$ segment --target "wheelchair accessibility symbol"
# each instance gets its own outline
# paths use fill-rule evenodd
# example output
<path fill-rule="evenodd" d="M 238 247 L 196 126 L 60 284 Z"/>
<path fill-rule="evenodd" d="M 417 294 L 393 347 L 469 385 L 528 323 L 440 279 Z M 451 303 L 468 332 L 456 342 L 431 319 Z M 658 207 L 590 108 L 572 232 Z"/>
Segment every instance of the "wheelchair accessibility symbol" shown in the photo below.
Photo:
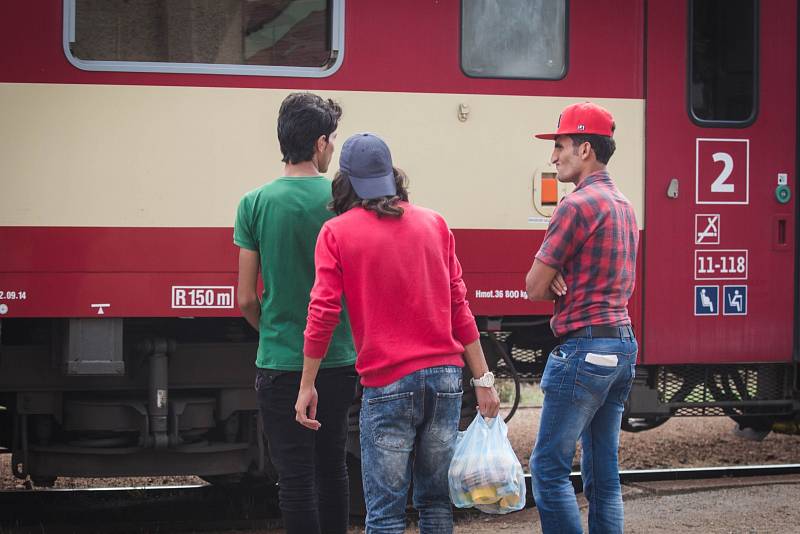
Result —
<path fill-rule="evenodd" d="M 747 286 L 723 286 L 723 315 L 747 315 Z"/>
<path fill-rule="evenodd" d="M 719 286 L 695 286 L 695 305 L 694 316 L 715 316 L 719 315 Z"/>

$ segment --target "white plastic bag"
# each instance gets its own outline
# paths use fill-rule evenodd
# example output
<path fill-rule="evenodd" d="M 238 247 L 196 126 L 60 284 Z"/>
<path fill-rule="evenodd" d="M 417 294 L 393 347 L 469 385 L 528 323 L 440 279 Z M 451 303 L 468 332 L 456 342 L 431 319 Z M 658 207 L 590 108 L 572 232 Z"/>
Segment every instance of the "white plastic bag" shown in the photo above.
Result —
<path fill-rule="evenodd" d="M 486 513 L 503 514 L 522 509 L 525 503 L 526 491 L 522 467 L 507 438 L 507 427 L 502 418 L 496 417 L 487 421 L 478 413 L 475 419 L 465 431 L 459 433 L 448 475 L 450 496 L 453 503 L 460 508 L 474 507 Z"/>

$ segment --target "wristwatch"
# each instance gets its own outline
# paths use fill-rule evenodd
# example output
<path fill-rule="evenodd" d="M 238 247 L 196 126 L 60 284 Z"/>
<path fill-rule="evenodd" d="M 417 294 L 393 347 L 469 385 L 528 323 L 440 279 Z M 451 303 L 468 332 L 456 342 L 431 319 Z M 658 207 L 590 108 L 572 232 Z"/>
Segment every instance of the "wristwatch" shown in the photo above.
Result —
<path fill-rule="evenodd" d="M 495 381 L 494 373 L 487 371 L 483 376 L 478 379 L 472 378 L 469 382 L 474 386 L 484 387 L 488 388 L 493 386 Z"/>

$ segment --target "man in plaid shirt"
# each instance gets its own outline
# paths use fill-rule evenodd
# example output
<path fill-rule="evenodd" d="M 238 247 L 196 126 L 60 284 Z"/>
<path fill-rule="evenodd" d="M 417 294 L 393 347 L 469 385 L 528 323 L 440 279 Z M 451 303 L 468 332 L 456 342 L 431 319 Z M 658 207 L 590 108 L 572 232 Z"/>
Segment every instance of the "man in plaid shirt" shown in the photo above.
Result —
<path fill-rule="evenodd" d="M 550 161 L 556 166 L 558 181 L 575 183 L 575 190 L 565 197 L 554 212 L 544 239 L 525 281 L 530 300 L 556 300 L 550 328 L 563 341 L 549 356 L 541 382 L 545 397 L 536 444 L 531 459 L 533 487 L 543 532 L 582 532 L 581 518 L 569 476 L 577 440 L 582 442 L 581 470 L 585 495 L 589 503 L 589 526 L 591 532 L 623 533 L 623 510 L 617 458 L 622 411 L 632 385 L 638 347 L 627 311 L 627 304 L 634 287 L 638 230 L 632 206 L 610 178 L 605 166 L 616 148 L 613 138 L 615 125 L 611 114 L 600 106 L 587 102 L 567 106 L 560 116 L 557 132 L 535 136 L 556 141 Z"/>

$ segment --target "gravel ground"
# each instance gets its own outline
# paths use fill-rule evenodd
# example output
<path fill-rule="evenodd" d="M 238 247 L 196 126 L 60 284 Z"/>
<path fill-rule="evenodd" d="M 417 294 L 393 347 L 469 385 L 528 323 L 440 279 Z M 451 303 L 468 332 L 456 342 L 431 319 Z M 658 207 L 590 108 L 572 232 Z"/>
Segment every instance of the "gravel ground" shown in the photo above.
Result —
<path fill-rule="evenodd" d="M 797 498 L 800 493 L 800 485 L 790 484 L 771 485 L 728 489 L 707 493 L 696 493 L 635 499 L 626 504 L 627 533 L 676 533 L 693 532 L 716 533 L 791 533 L 800 530 L 800 513 L 797 506 Z"/>
<path fill-rule="evenodd" d="M 135 487 L 207 484 L 201 478 L 193 476 L 159 476 L 155 477 L 96 478 L 59 477 L 53 487 L 58 489 L 104 487 Z M 16 478 L 12 475 L 10 464 L 11 454 L 1 454 L 0 459 L 0 490 L 15 489 L 25 490 L 33 487 L 28 479 L 24 481 Z"/>
<path fill-rule="evenodd" d="M 636 433 L 622 432 L 620 438 L 620 469 L 633 469 L 692 467 L 769 464 L 800 463 L 800 436 L 771 433 L 761 442 L 748 441 L 733 434 L 736 424 L 728 417 L 679 417 L 671 419 L 661 426 L 652 430 Z M 540 413 L 540 408 L 523 408 L 518 411 L 509 423 L 509 438 L 523 466 L 527 470 L 529 458 L 535 439 Z M 573 465 L 579 469 L 579 445 Z"/>
<path fill-rule="evenodd" d="M 800 509 L 796 504 L 800 483 L 715 490 L 674 495 L 650 495 L 637 489 L 626 488 L 626 532 L 637 533 L 652 532 L 682 534 L 689 532 L 730 533 L 800 532 Z M 622 469 L 800 463 L 800 436 L 770 434 L 761 442 L 747 441 L 733 434 L 735 423 L 726 417 L 711 418 L 675 418 L 658 428 L 635 434 L 623 432 L 621 436 L 620 465 Z M 527 534 L 538 530 L 538 517 L 535 508 L 504 516 L 479 515 L 457 521 L 455 533 Z M 538 424 L 540 409 L 535 407 L 520 409 L 509 424 L 509 438 L 526 471 Z M 102 486 L 142 486 L 204 483 L 198 477 L 148 477 L 119 479 L 90 479 L 60 478 L 55 485 L 60 488 Z M 4 453 L 0 458 L 0 489 L 25 488 L 25 484 L 13 478 L 10 472 L 10 455 Z M 351 534 L 363 533 L 363 527 L 356 526 L 350 529 Z M 258 530 L 262 534 L 278 533 L 282 530 Z M 417 532 L 412 525 L 406 532 Z M 574 461 L 578 466 L 579 450 Z"/>
<path fill-rule="evenodd" d="M 620 468 L 626 469 L 796 463 L 800 463 L 800 436 L 770 433 L 762 442 L 747 441 L 733 434 L 735 423 L 727 417 L 712 417 L 698 418 L 683 417 L 672 419 L 656 429 L 638 433 L 621 432 L 620 457 Z M 105 487 L 110 486 L 152 486 L 194 484 L 204 484 L 203 480 L 197 477 L 178 477 L 160 476 L 154 477 L 120 478 L 98 478 L 92 479 L 63 477 L 56 481 L 55 488 Z M 540 407 L 528 407 L 519 409 L 508 425 L 510 440 L 526 472 L 538 425 Z M 11 473 L 9 454 L 1 454 L 0 459 L 0 489 L 25 488 L 31 484 L 15 479 Z M 578 468 L 580 445 L 573 464 Z"/>
<path fill-rule="evenodd" d="M 708 534 L 752 534 L 795 533 L 800 531 L 800 511 L 796 505 L 800 484 L 774 484 L 661 496 L 632 496 L 625 499 L 625 532 L 631 534 L 684 534 L 688 532 Z M 531 508 L 508 516 L 492 517 L 483 515 L 471 520 L 456 523 L 454 534 L 527 534 L 540 531 L 540 524 L 536 508 Z M 585 503 L 581 508 L 584 528 L 587 532 L 587 510 Z M 353 528 L 350 534 L 360 534 L 364 530 Z M 407 534 L 417 532 L 413 527 L 406 530 Z"/>

